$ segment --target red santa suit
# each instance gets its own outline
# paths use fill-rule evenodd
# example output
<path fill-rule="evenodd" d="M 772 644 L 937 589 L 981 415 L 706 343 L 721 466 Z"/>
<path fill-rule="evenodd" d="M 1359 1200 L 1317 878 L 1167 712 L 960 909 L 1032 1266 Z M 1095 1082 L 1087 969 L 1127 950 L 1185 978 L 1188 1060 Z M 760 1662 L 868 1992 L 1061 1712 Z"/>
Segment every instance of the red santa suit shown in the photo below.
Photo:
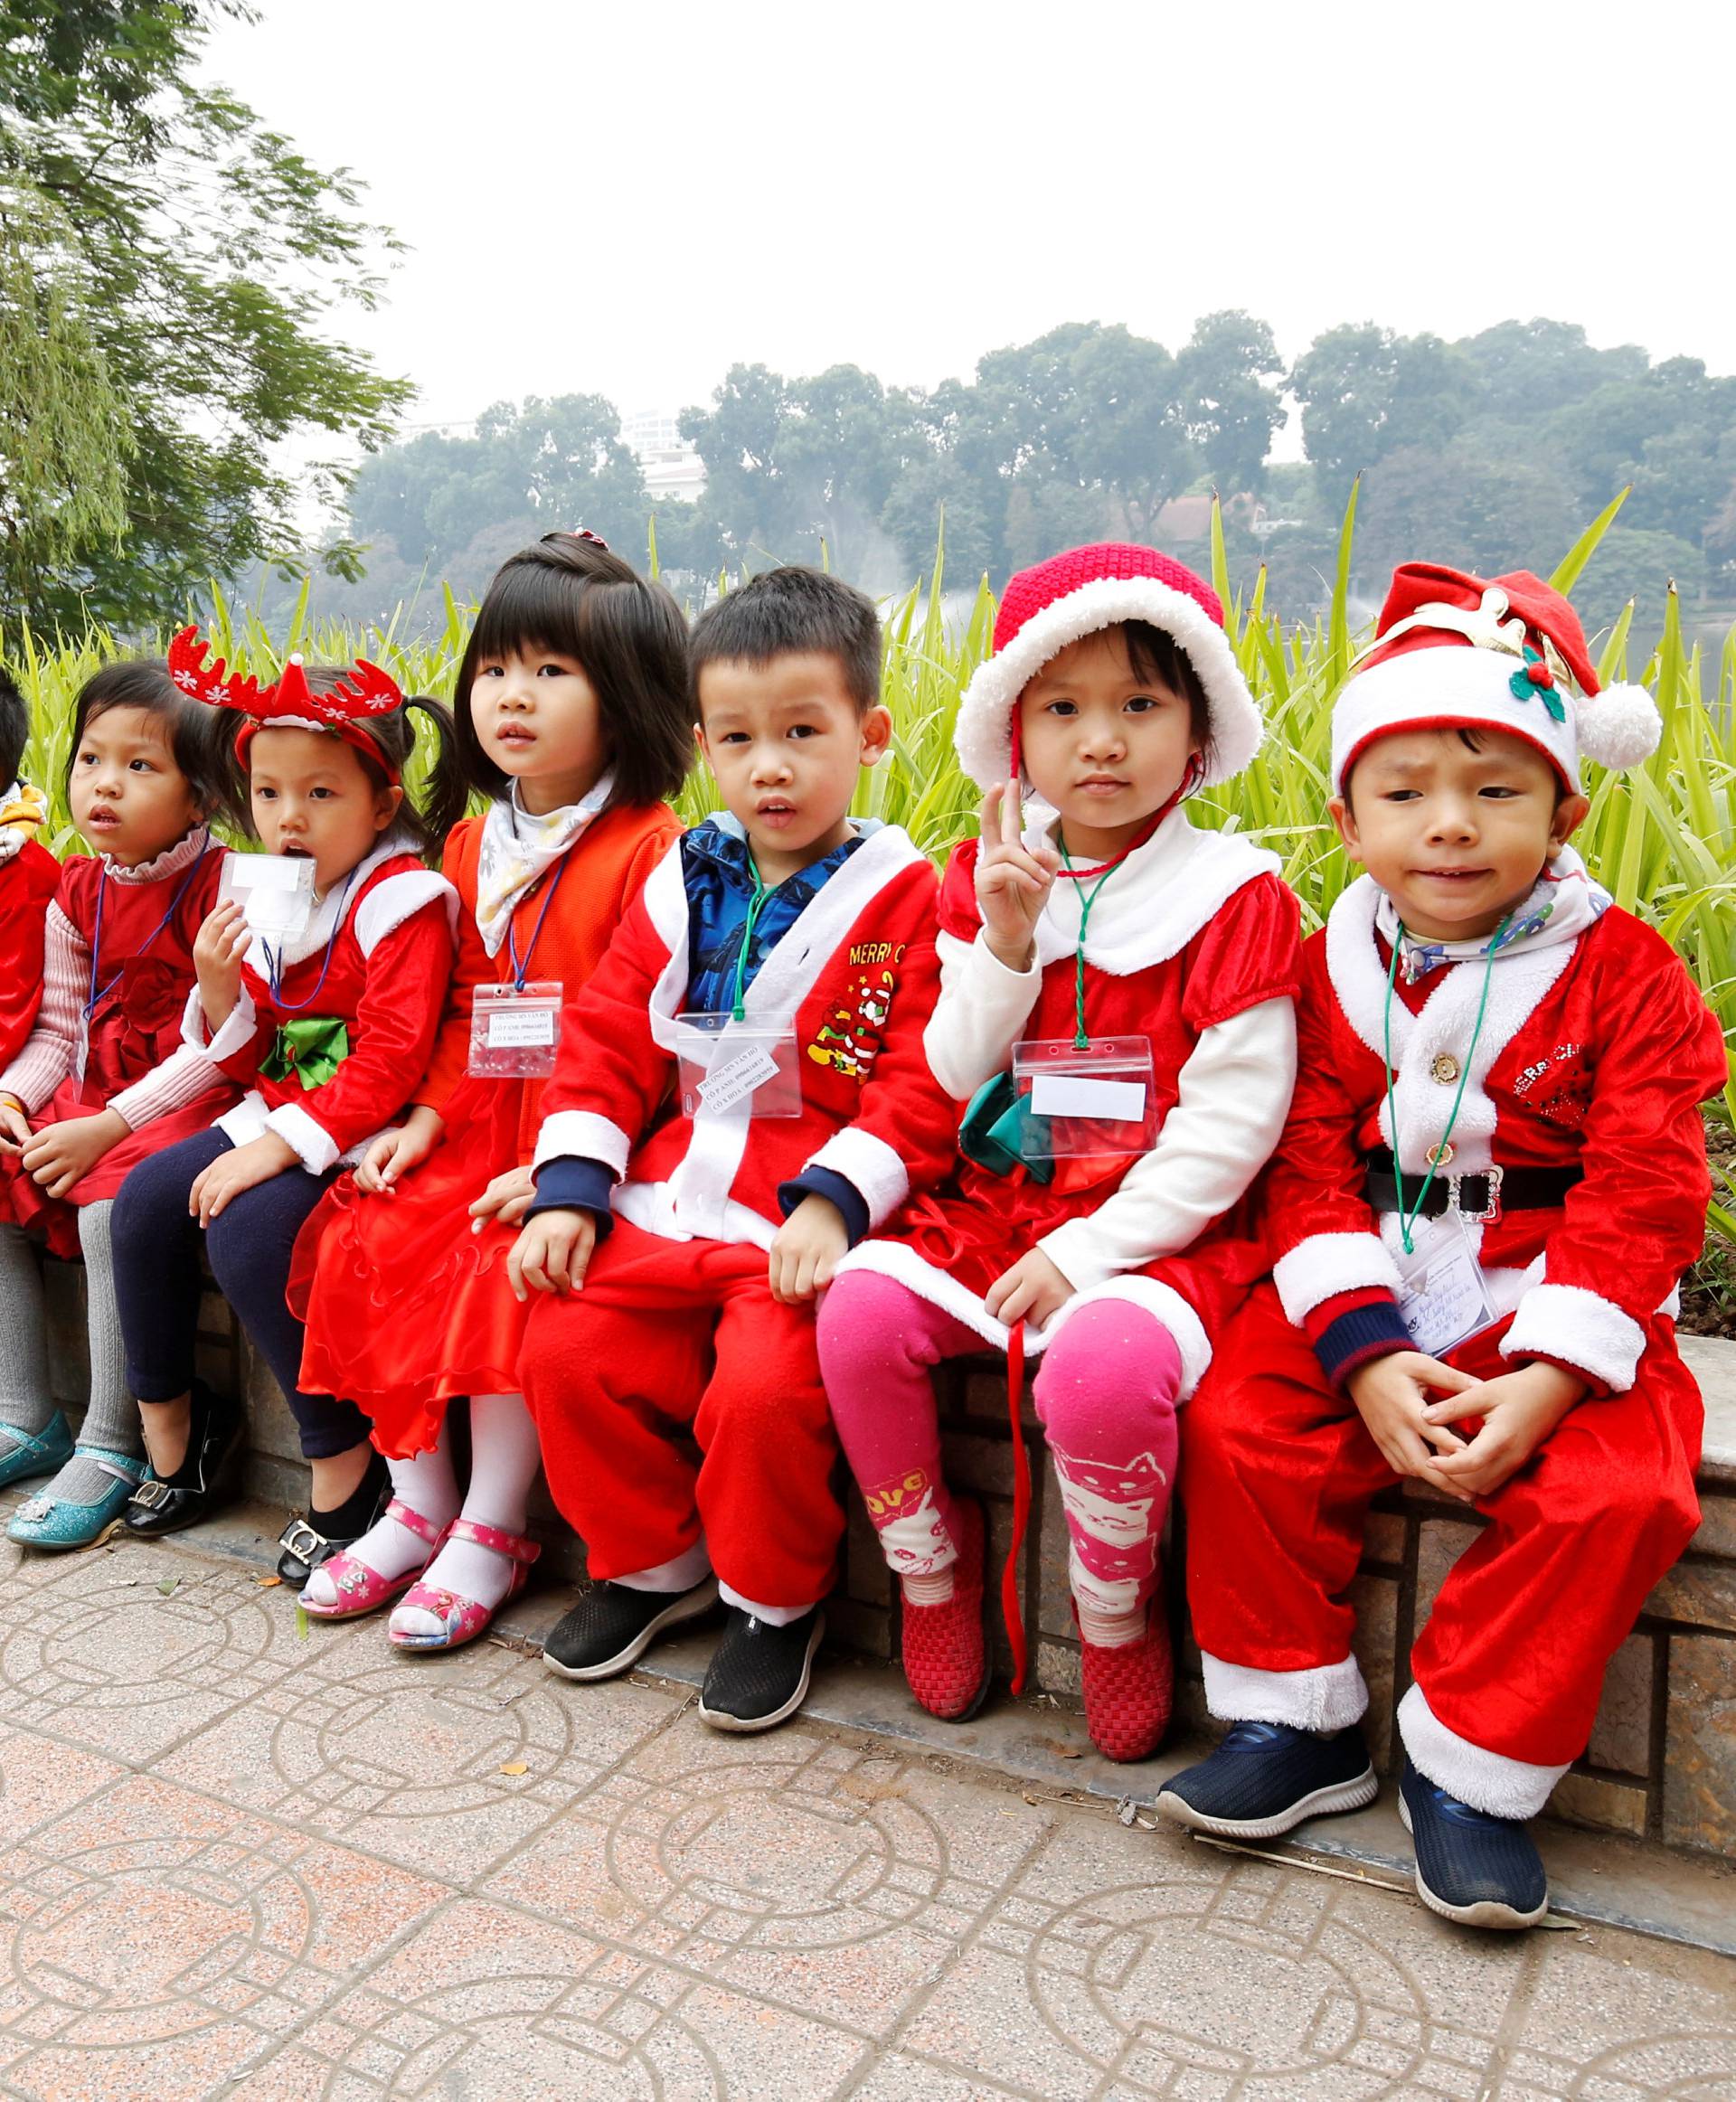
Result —
<path fill-rule="evenodd" d="M 183 1044 L 181 1017 L 194 979 L 192 953 L 199 928 L 214 903 L 223 853 L 201 825 L 146 865 L 127 869 L 102 856 L 71 855 L 64 864 L 43 926 L 41 1002 L 28 1039 L 0 1076 L 0 1091 L 19 1099 L 36 1127 L 115 1108 L 130 1128 L 63 1200 L 48 1197 L 33 1181 L 17 1155 L 0 1155 L 0 1214 L 44 1235 L 51 1251 L 64 1258 L 79 1254 L 78 1206 L 113 1198 L 129 1169 L 141 1158 L 208 1126 L 215 1101 L 233 1098 L 222 1074 L 203 1048 Z"/>
<path fill-rule="evenodd" d="M 793 1011 L 801 1107 L 793 1117 L 749 1117 L 745 1106 L 692 1117 L 668 1100 L 689 966 L 689 905 L 679 842 L 658 863 L 580 999 L 568 1012 L 535 1154 L 541 1192 L 551 1164 L 596 1163 L 602 1190 L 614 1177 L 612 1232 L 597 1248 L 579 1294 L 534 1305 L 520 1367 L 555 1501 L 585 1541 L 594 1577 L 637 1577 L 680 1563 L 703 1544 L 729 1601 L 789 1619 L 829 1589 L 844 1517 L 831 1482 L 835 1450 L 815 1351 L 813 1309 L 772 1299 L 765 1254 L 803 1175 L 842 1178 L 861 1199 L 871 1229 L 882 1226 L 910 1193 L 935 1183 L 953 1157 L 953 1106 L 930 1079 L 920 1040 L 936 987 L 934 871 L 900 827 L 876 828 L 826 881 L 766 957 L 745 994 L 747 1019 Z M 696 1466 L 681 1435 L 690 1431 L 703 1456 Z"/>
<path fill-rule="evenodd" d="M 26 804 L 15 786 L 10 796 L 0 799 L 0 1071 L 11 1064 L 29 1037 L 39 1009 L 42 990 L 46 911 L 60 882 L 61 866 L 33 835 L 37 801 Z"/>
<path fill-rule="evenodd" d="M 1396 919 L 1369 876 L 1351 885 L 1304 952 L 1298 1075 L 1293 1108 L 1265 1190 L 1274 1273 L 1232 1325 L 1184 1425 L 1190 1600 L 1213 1714 L 1327 1730 L 1354 1722 L 1366 1705 L 1345 1596 L 1358 1565 L 1366 1504 L 1393 1476 L 1339 1382 L 1373 1356 L 1413 1346 L 1397 1311 L 1403 1249 L 1392 1174 L 1395 1156 L 1407 1207 L 1416 1203 L 1431 1159 L 1448 1209 L 1410 1228 L 1420 1263 L 1469 1250 L 1495 1319 L 1445 1355 L 1479 1379 L 1543 1359 L 1582 1376 L 1590 1390 L 1516 1475 L 1477 1505 L 1491 1522 L 1448 1576 L 1413 1653 L 1399 1726 L 1417 1769 L 1459 1799 L 1498 1817 L 1529 1817 L 1588 1740 L 1608 1660 L 1694 1528 L 1702 1404 L 1674 1343 L 1676 1283 L 1701 1249 L 1710 1186 L 1698 1105 L 1727 1079 L 1722 1033 L 1680 962 L 1657 935 L 1596 894 L 1567 849 L 1488 951 L 1388 983 Z M 1425 656 L 1392 655 L 1350 683 L 1335 719 L 1335 787 L 1372 738 L 1398 726 L 1498 728 L 1533 741 L 1576 787 L 1579 741 L 1609 765 L 1636 758 L 1631 693 L 1601 709 L 1571 608 L 1532 578 L 1480 580 L 1421 567 L 1400 573 L 1381 630 L 1415 636 Z M 1530 670 L 1545 665 L 1539 625 L 1589 686 L 1579 702 Z M 1455 647 L 1429 647 L 1418 629 L 1445 631 Z"/>

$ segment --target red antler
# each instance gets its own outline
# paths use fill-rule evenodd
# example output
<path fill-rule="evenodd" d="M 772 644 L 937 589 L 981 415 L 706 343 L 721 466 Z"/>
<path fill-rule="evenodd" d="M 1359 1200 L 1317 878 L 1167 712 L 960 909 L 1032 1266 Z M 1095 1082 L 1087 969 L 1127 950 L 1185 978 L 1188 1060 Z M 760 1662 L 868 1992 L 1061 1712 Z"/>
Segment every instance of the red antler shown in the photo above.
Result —
<path fill-rule="evenodd" d="M 287 661 L 282 677 L 264 699 L 261 713 L 267 718 L 310 718 L 337 725 L 388 713 L 402 705 L 403 694 L 390 675 L 366 660 L 358 660 L 353 670 L 325 693 L 315 693 L 309 686 L 299 655 L 293 655 Z"/>
<path fill-rule="evenodd" d="M 213 667 L 207 665 L 209 647 L 193 624 L 176 633 L 166 654 L 170 677 L 182 691 L 210 704 L 225 706 L 243 712 L 258 714 L 265 698 L 256 680 L 240 675 L 229 676 L 225 660 L 218 659 Z"/>

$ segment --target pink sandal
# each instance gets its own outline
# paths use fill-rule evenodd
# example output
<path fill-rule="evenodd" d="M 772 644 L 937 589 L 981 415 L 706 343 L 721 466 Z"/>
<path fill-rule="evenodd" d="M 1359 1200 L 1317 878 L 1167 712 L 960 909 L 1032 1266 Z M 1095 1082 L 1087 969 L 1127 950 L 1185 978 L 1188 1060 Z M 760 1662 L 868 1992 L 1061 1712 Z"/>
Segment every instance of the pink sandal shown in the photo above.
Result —
<path fill-rule="evenodd" d="M 331 1555 L 319 1568 L 330 1575 L 338 1596 L 331 1604 L 309 1598 L 305 1588 L 297 1602 L 309 1617 L 335 1621 L 371 1614 L 414 1585 L 443 1543 L 447 1532 L 396 1498 L 388 1504 L 385 1514 L 428 1543 L 429 1552 L 421 1564 L 396 1578 L 385 1579 L 345 1550 Z"/>
<path fill-rule="evenodd" d="M 540 1545 L 531 1540 L 460 1517 L 448 1528 L 448 1538 L 467 1540 L 515 1563 L 506 1593 L 497 1606 L 492 1607 L 437 1587 L 417 1582 L 402 1599 L 399 1610 L 415 1609 L 429 1614 L 443 1624 L 437 1633 L 410 1632 L 398 1626 L 396 1611 L 388 1633 L 392 1645 L 414 1652 L 441 1652 L 465 1645 L 485 1631 L 497 1613 L 524 1588 L 531 1566 L 540 1557 Z"/>

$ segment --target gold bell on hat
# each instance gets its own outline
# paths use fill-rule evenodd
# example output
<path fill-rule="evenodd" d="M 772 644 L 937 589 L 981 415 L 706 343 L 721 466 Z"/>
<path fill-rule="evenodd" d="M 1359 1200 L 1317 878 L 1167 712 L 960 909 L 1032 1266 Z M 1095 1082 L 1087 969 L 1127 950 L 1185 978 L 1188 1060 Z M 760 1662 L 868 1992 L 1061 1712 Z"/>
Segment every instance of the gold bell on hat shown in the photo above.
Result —
<path fill-rule="evenodd" d="M 1430 1069 L 1432 1079 L 1439 1084 L 1450 1085 L 1458 1079 L 1461 1070 L 1460 1060 L 1451 1052 L 1443 1052 L 1437 1055 L 1432 1061 Z"/>

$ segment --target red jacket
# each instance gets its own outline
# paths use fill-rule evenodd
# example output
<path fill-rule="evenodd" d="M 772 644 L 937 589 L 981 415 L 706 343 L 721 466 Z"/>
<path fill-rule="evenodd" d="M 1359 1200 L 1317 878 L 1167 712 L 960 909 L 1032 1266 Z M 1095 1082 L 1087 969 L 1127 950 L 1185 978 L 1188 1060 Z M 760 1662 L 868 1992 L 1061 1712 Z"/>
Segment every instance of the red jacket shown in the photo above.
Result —
<path fill-rule="evenodd" d="M 910 1192 L 936 1183 L 954 1158 L 955 1110 L 929 1075 L 921 1034 L 937 991 L 935 871 L 898 826 L 873 832 L 820 890 L 766 959 L 745 996 L 748 1016 L 793 1009 L 801 1092 L 799 1117 L 688 1116 L 668 1099 L 675 1069 L 674 1021 L 682 1010 L 689 967 L 688 907 L 679 841 L 658 863 L 581 996 L 566 1010 L 557 1070 L 546 1090 L 535 1161 L 539 1171 L 554 1160 L 599 1162 L 619 1181 L 612 1208 L 643 1229 L 666 1237 L 769 1244 L 782 1218 L 778 1189 L 812 1170 L 842 1177 L 861 1197 L 871 1229 L 887 1219 Z"/>
<path fill-rule="evenodd" d="M 321 903 L 306 932 L 278 947 L 254 936 L 243 961 L 241 992 L 236 1008 L 214 1036 L 207 1031 L 196 990 L 188 1004 L 184 1030 L 232 1079 L 252 1089 L 218 1124 L 238 1145 L 271 1129 L 290 1145 L 310 1174 L 353 1158 L 399 1116 L 428 1068 L 453 962 L 457 892 L 398 840 L 380 848 Z M 263 1073 L 283 1023 L 315 1018 L 343 1023 L 348 1041 L 334 1075 L 309 1089 L 293 1068 L 273 1078 Z"/>
<path fill-rule="evenodd" d="M 54 897 L 61 877 L 60 864 L 37 841 L 29 840 L 0 867 L 0 1071 L 11 1063 L 29 1038 L 42 992 L 45 919 L 49 902 Z"/>
<path fill-rule="evenodd" d="M 1421 983 L 1417 1011 L 1395 990 L 1391 1011 L 1399 1163 L 1411 1202 L 1448 1119 L 1466 1058 L 1471 1062 L 1444 1173 L 1578 1168 L 1583 1176 L 1560 1203 L 1464 1221 L 1495 1314 L 1514 1315 L 1501 1349 L 1509 1358 L 1543 1358 L 1573 1369 L 1604 1391 L 1624 1391 L 1634 1382 L 1648 1316 L 1672 1300 L 1683 1272 L 1701 1253 L 1710 1183 L 1699 1104 L 1723 1086 L 1728 1070 L 1722 1032 L 1680 960 L 1656 933 L 1614 907 L 1573 940 L 1497 957 L 1475 1056 L 1469 1052 L 1486 968 L 1479 960 L 1445 966 Z M 1355 1343 L 1356 1315 L 1382 1313 L 1399 1282 L 1397 1215 L 1371 1211 L 1364 1193 L 1364 1155 L 1389 1145 L 1383 1060 L 1388 955 L 1374 933 L 1375 886 L 1364 877 L 1343 895 L 1324 930 L 1305 944 L 1297 1082 L 1286 1130 L 1269 1173 L 1267 1221 L 1276 1282 L 1288 1318 L 1314 1335 L 1328 1371 L 1339 1376 L 1399 1342 Z M 1449 1245 L 1461 1222 L 1450 1215 L 1415 1221 L 1414 1246 Z"/>

